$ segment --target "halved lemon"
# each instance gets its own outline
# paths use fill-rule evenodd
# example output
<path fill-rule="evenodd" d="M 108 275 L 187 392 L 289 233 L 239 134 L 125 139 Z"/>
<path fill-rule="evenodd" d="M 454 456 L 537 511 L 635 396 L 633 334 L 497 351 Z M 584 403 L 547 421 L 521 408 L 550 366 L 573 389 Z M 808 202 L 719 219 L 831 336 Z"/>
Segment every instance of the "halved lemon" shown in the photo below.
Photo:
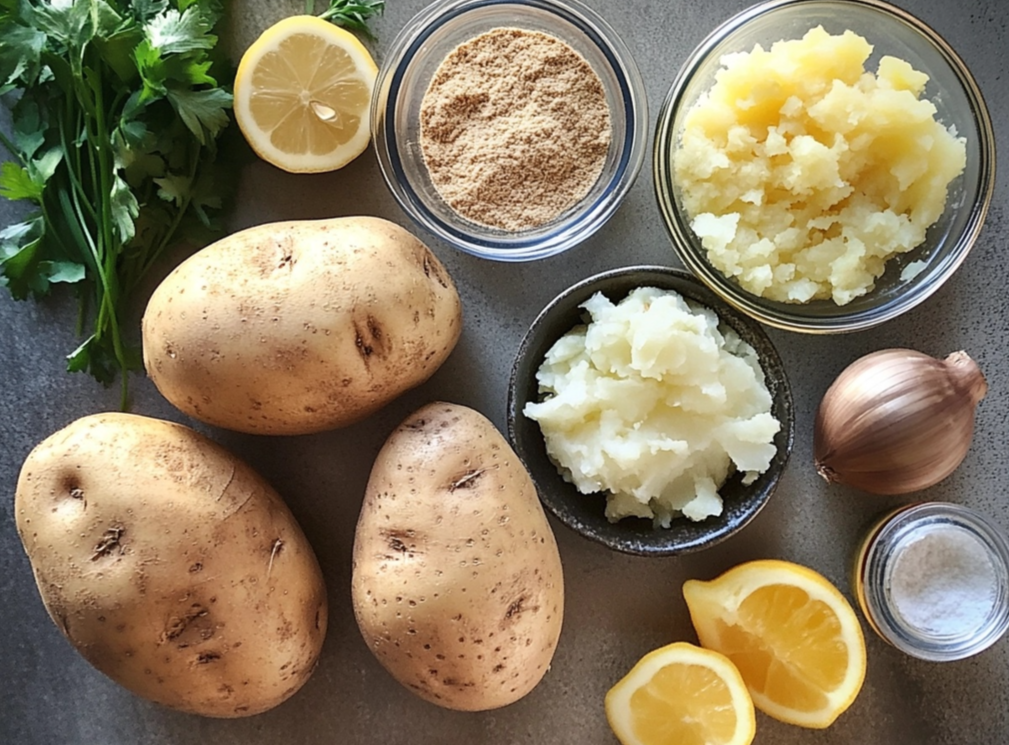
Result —
<path fill-rule="evenodd" d="M 242 57 L 236 76 L 234 91 L 234 112 L 239 126 L 250 145 L 261 158 L 289 172 L 323 172 L 341 168 L 363 152 L 370 142 L 370 104 L 378 69 L 369 52 L 353 34 L 317 17 L 304 15 L 287 18 L 267 29 Z"/>
<path fill-rule="evenodd" d="M 740 674 L 730 661 L 721 654 L 679 641 L 645 655 L 605 696 L 605 709 L 610 725 L 622 745 L 749 745 L 754 737 L 755 727 L 754 707 Z"/>
<path fill-rule="evenodd" d="M 862 686 L 866 669 L 866 649 L 860 625 L 851 605 L 829 581 L 815 571 L 786 561 L 766 560 L 743 563 L 710 582 L 688 580 L 682 588 L 701 646 L 721 652 L 737 666 L 757 708 L 780 721 L 812 728 L 826 728 L 853 703 Z"/>

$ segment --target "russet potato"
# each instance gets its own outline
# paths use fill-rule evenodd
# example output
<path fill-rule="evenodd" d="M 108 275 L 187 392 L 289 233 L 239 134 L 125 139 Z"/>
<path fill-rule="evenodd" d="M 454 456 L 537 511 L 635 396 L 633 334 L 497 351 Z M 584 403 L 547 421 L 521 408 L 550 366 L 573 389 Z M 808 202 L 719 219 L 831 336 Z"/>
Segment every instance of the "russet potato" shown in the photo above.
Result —
<path fill-rule="evenodd" d="M 457 710 L 485 710 L 507 705 L 525 696 L 546 674 L 558 642 L 563 616 L 563 576 L 557 545 L 530 478 L 521 461 L 489 420 L 470 408 L 435 402 L 413 413 L 391 434 L 374 463 L 356 531 L 353 555 L 352 596 L 358 625 L 367 643 L 382 665 L 402 684 L 429 702 Z"/>
<path fill-rule="evenodd" d="M 45 606 L 58 627 L 92 665 L 137 695 L 175 709 L 215 717 L 237 717 L 259 713 L 284 701 L 305 683 L 315 667 L 326 632 L 327 604 L 324 582 L 315 555 L 294 518 L 275 491 L 246 464 L 193 430 L 176 424 L 131 414 L 110 413 L 83 417 L 46 439 L 31 452 L 22 467 L 15 498 L 16 522 Z"/>
<path fill-rule="evenodd" d="M 146 371 L 163 395 L 184 413 L 211 424 L 248 433 L 293 435 L 322 431 L 355 423 L 429 378 L 448 357 L 461 332 L 461 306 L 454 284 L 441 263 L 423 243 L 395 223 L 372 217 L 347 217 L 324 220 L 265 224 L 230 235 L 198 252 L 174 270 L 153 293 L 143 319 L 143 348 Z"/>

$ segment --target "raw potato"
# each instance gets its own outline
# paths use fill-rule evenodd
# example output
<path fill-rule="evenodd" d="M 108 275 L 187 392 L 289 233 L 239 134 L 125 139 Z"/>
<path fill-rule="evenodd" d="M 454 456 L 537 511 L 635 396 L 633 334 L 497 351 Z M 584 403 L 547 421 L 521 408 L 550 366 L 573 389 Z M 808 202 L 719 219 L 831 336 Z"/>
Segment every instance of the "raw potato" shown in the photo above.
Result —
<path fill-rule="evenodd" d="M 375 217 L 351 217 L 326 220 L 277 223 L 251 228 L 225 238 L 200 251 L 173 271 L 153 294 L 142 322 L 145 369 L 160 391 L 178 409 L 206 423 L 249 433 L 294 435 L 323 431 L 357 422 L 430 377 L 454 349 L 461 330 L 461 307 L 457 292 L 444 267 L 424 244 L 398 225 Z"/>
<path fill-rule="evenodd" d="M 217 717 L 237 717 L 260 713 L 284 701 L 306 682 L 316 665 L 327 628 L 326 590 L 318 563 L 298 524 L 274 490 L 253 470 L 218 445 L 186 427 L 136 415 L 111 413 L 84 417 L 46 439 L 31 452 L 22 468 L 15 499 L 16 523 L 48 613 L 80 653 L 98 669 L 139 696 L 182 711 Z"/>
<path fill-rule="evenodd" d="M 355 615 L 368 647 L 399 682 L 426 700 L 451 709 L 474 711 L 502 707 L 524 697 L 542 678 L 550 664 L 560 634 L 563 612 L 563 574 L 556 543 L 528 473 L 499 431 L 481 414 L 460 405 L 433 403 L 410 415 L 388 438 L 373 467 L 356 532 L 352 586 Z"/>

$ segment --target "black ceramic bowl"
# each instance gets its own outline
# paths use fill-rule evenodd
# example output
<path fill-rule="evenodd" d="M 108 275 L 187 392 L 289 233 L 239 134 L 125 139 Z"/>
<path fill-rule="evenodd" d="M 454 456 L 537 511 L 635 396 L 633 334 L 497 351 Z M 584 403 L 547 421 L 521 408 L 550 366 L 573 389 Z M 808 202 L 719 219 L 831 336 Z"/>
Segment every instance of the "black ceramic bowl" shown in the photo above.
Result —
<path fill-rule="evenodd" d="M 759 325 L 730 308 L 690 274 L 682 270 L 653 266 L 635 266 L 608 271 L 580 282 L 559 295 L 536 318 L 520 345 L 510 378 L 508 402 L 508 424 L 510 441 L 530 472 L 545 506 L 571 529 L 610 548 L 630 554 L 654 556 L 688 553 L 710 547 L 740 530 L 753 519 L 771 496 L 787 461 L 793 442 L 793 409 L 788 381 L 780 357 Z M 742 485 L 742 474 L 734 472 L 720 490 L 724 505 L 722 514 L 698 522 L 676 517 L 669 529 L 653 528 L 651 520 L 630 517 L 613 524 L 605 517 L 606 494 L 583 495 L 564 479 L 548 456 L 539 424 L 522 414 L 527 402 L 540 400 L 536 374 L 549 348 L 563 335 L 586 320 L 580 305 L 601 290 L 612 302 L 619 302 L 635 288 L 647 286 L 673 290 L 688 299 L 714 309 L 724 323 L 757 351 L 773 401 L 772 413 L 783 426 L 775 438 L 777 452 L 768 470 L 750 485 Z"/>

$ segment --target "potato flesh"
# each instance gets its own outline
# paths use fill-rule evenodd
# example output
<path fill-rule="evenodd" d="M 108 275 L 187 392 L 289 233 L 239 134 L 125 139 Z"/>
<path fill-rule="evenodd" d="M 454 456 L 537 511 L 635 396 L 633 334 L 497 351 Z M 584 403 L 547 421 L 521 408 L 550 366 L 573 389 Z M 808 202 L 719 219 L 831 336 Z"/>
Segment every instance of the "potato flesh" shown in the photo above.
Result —
<path fill-rule="evenodd" d="M 507 705 L 527 694 L 545 674 L 557 645 L 563 614 L 563 577 L 556 543 L 528 473 L 502 436 L 484 416 L 462 406 L 436 402 L 412 414 L 390 437 L 373 466 L 355 538 L 352 589 L 357 622 L 371 650 L 398 681 L 428 701 L 457 710 L 485 710 Z"/>
<path fill-rule="evenodd" d="M 629 515 L 652 519 L 657 526 L 668 527 L 679 514 L 695 521 L 723 513 L 719 490 L 732 470 L 742 471 L 745 485 L 767 470 L 776 451 L 773 440 L 781 425 L 771 414 L 772 402 L 756 352 L 719 319 L 715 311 L 688 301 L 675 292 L 638 287 L 616 305 L 599 292 L 582 305 L 592 318 L 590 324 L 572 329 L 550 348 L 536 375 L 543 401 L 528 403 L 522 412 L 539 423 L 549 455 L 565 478 L 584 494 L 607 492 L 606 515 L 613 523 Z"/>
<path fill-rule="evenodd" d="M 258 713 L 279 704 L 303 685 L 314 668 L 325 635 L 327 616 L 325 588 L 316 558 L 292 515 L 271 487 L 241 461 L 186 427 L 128 414 L 102 414 L 81 419 L 47 439 L 30 454 L 21 471 L 15 502 L 17 525 L 48 613 L 76 648 L 94 666 L 137 695 L 183 711 L 218 717 L 236 717 Z"/>
<path fill-rule="evenodd" d="M 819 26 L 798 39 L 777 42 L 769 48 L 725 55 L 714 85 L 685 115 L 682 134 L 674 157 L 675 179 L 686 211 L 712 265 L 753 294 L 781 302 L 800 303 L 827 298 L 841 306 L 869 292 L 891 258 L 923 244 L 927 229 L 944 214 L 948 187 L 966 167 L 966 140 L 936 121 L 936 105 L 921 96 L 929 78 L 902 60 L 883 56 L 876 75 L 864 69 L 873 47 L 852 31 L 832 36 Z"/>
<path fill-rule="evenodd" d="M 267 224 L 236 233 L 200 251 L 173 271 L 152 295 L 143 320 L 144 366 L 161 393 L 180 410 L 202 421 L 238 431 L 266 434 L 303 434 L 345 426 L 366 417 L 397 396 L 428 379 L 453 350 L 461 329 L 461 308 L 455 287 L 443 266 L 425 245 L 401 227 L 379 218 L 360 217 Z"/>

